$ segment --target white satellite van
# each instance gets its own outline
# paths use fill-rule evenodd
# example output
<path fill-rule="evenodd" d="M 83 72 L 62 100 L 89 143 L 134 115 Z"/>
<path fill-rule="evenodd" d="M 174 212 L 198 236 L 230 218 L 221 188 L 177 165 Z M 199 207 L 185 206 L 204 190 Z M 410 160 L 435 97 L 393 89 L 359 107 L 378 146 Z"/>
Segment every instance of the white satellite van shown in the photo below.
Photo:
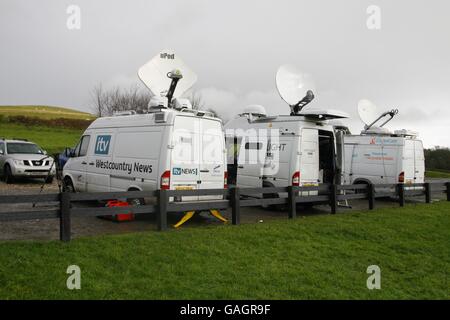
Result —
<path fill-rule="evenodd" d="M 344 166 L 343 175 L 345 184 L 390 184 L 403 183 L 407 184 L 420 183 L 424 183 L 425 162 L 422 141 L 416 139 L 418 133 L 406 130 L 398 130 L 391 132 L 382 126 L 389 122 L 398 112 L 398 110 L 392 110 L 384 113 L 378 116 L 375 105 L 367 100 L 361 100 L 358 105 L 358 112 L 362 121 L 366 124 L 360 135 L 344 134 Z M 388 115 L 390 117 L 378 127 L 374 126 L 377 122 Z"/>
<path fill-rule="evenodd" d="M 69 160 L 64 167 L 63 177 L 65 188 L 71 191 L 90 192 L 126 191 L 134 190 L 149 191 L 158 189 L 185 190 L 223 188 L 226 177 L 226 154 L 222 124 L 221 120 L 203 111 L 196 111 L 186 105 L 186 101 L 174 103 L 171 98 L 177 98 L 195 82 L 196 77 L 172 51 L 162 52 L 139 70 L 139 77 L 150 89 L 154 96 L 150 103 L 148 114 L 121 114 L 117 116 L 98 118 L 87 128 Z M 199 199 L 195 197 L 184 197 L 182 201 Z M 216 196 L 206 196 L 201 199 L 216 199 Z"/>
<path fill-rule="evenodd" d="M 279 68 L 276 78 L 277 88 L 281 96 L 291 107 L 291 115 L 268 116 L 262 106 L 249 106 L 239 115 L 224 125 L 228 152 L 228 163 L 229 183 L 235 184 L 239 187 L 276 187 L 299 186 L 317 186 L 321 183 L 341 183 L 337 180 L 340 176 L 339 169 L 341 154 L 338 150 L 333 126 L 328 124 L 328 120 L 346 118 L 347 114 L 341 111 L 331 110 L 322 111 L 318 110 L 300 111 L 304 106 L 313 100 L 314 96 L 298 70 L 291 66 L 286 65 Z M 308 194 L 316 194 L 316 191 Z"/>

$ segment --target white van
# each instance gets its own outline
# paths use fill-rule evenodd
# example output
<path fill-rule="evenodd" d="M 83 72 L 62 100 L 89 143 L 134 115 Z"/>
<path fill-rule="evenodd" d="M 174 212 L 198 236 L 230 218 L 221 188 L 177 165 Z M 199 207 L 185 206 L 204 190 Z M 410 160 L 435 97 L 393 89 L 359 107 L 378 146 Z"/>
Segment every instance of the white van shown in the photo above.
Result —
<path fill-rule="evenodd" d="M 405 129 L 392 132 L 384 126 L 398 114 L 398 109 L 393 109 L 380 113 L 376 105 L 367 99 L 363 99 L 358 102 L 358 113 L 361 120 L 365 125 L 360 135 L 351 135 L 349 130 L 344 126 L 334 126 L 342 137 L 344 150 L 344 163 L 343 178 L 345 184 L 395 184 L 400 183 L 411 184 L 424 182 L 425 161 L 422 141 L 417 139 L 417 132 L 410 131 Z M 374 126 L 380 122 L 380 126 Z"/>
<path fill-rule="evenodd" d="M 169 189 L 173 190 L 222 189 L 226 184 L 226 155 L 222 122 L 207 112 L 193 110 L 188 100 L 180 98 L 196 81 L 197 77 L 172 50 L 164 50 L 139 69 L 138 74 L 143 83 L 149 88 L 152 95 L 147 114 L 121 113 L 114 117 L 106 117 L 95 120 L 84 133 L 71 157 L 64 167 L 63 180 L 66 190 L 96 192 Z M 223 196 L 205 196 L 200 199 L 219 199 Z M 183 197 L 182 201 L 197 200 L 197 197 Z"/>
<path fill-rule="evenodd" d="M 86 192 L 130 191 L 135 190 L 148 191 L 160 189 L 182 190 L 224 188 L 226 177 L 226 157 L 223 132 L 221 120 L 192 110 L 179 111 L 170 109 L 161 109 L 157 112 L 136 115 L 107 117 L 96 119 L 85 131 L 71 157 L 65 165 L 63 174 L 64 184 L 69 191 Z"/>
<path fill-rule="evenodd" d="M 339 111 L 314 111 L 306 112 L 296 115 L 282 115 L 271 117 L 253 113 L 249 109 L 225 125 L 226 141 L 228 153 L 228 173 L 236 177 L 233 182 L 239 187 L 276 187 L 299 186 L 317 186 L 321 183 L 338 183 L 339 171 L 337 158 L 342 156 L 336 150 L 336 139 L 333 126 L 328 124 L 327 119 L 342 118 L 347 116 Z"/>
<path fill-rule="evenodd" d="M 344 180 L 345 184 L 360 184 L 364 183 L 381 184 L 390 184 L 403 183 L 408 184 L 424 182 L 425 163 L 423 146 L 421 141 L 415 138 L 415 136 L 405 131 L 397 131 L 393 134 L 387 135 L 373 135 L 369 134 L 361 135 L 344 135 L 345 162 L 344 169 Z"/>

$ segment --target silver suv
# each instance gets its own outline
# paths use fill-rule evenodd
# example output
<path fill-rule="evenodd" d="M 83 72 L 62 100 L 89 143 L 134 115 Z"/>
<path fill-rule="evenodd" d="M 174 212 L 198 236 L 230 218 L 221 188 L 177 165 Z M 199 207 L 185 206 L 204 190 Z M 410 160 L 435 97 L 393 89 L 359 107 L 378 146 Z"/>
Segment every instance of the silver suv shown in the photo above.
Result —
<path fill-rule="evenodd" d="M 46 151 L 42 150 L 39 146 L 31 142 L 24 140 L 15 139 L 9 140 L 0 138 L 0 173 L 5 179 L 6 183 L 13 183 L 16 177 L 39 178 L 44 178 L 47 183 L 51 183 L 56 173 L 55 167 L 53 164 L 53 158 L 47 155 Z"/>

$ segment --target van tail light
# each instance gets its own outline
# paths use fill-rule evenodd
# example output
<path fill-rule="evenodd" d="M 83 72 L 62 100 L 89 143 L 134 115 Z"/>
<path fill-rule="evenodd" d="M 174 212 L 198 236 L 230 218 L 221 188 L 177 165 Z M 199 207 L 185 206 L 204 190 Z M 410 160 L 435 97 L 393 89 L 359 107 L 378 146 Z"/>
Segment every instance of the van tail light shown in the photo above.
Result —
<path fill-rule="evenodd" d="M 224 171 L 224 189 L 227 189 L 228 187 L 228 180 L 227 182 L 228 178 L 228 172 L 226 171 Z"/>
<path fill-rule="evenodd" d="M 401 172 L 398 177 L 398 182 L 400 183 L 404 183 L 405 181 L 405 176 L 404 172 Z"/>
<path fill-rule="evenodd" d="M 162 174 L 160 184 L 160 189 L 165 190 L 169 190 L 170 186 L 170 171 L 168 170 Z"/>
<path fill-rule="evenodd" d="M 297 171 L 293 174 L 292 179 L 292 186 L 299 186 L 300 184 L 300 173 L 301 172 Z"/>

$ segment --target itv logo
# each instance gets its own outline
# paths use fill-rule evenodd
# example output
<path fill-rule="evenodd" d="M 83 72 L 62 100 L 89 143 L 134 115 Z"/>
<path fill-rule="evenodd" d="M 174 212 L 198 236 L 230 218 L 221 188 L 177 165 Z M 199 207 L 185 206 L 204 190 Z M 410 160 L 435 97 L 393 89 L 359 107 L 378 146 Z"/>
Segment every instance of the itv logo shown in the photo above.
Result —
<path fill-rule="evenodd" d="M 111 137 L 110 135 L 98 135 L 97 138 L 95 148 L 95 154 L 103 155 L 107 155 L 109 152 L 110 143 Z"/>

